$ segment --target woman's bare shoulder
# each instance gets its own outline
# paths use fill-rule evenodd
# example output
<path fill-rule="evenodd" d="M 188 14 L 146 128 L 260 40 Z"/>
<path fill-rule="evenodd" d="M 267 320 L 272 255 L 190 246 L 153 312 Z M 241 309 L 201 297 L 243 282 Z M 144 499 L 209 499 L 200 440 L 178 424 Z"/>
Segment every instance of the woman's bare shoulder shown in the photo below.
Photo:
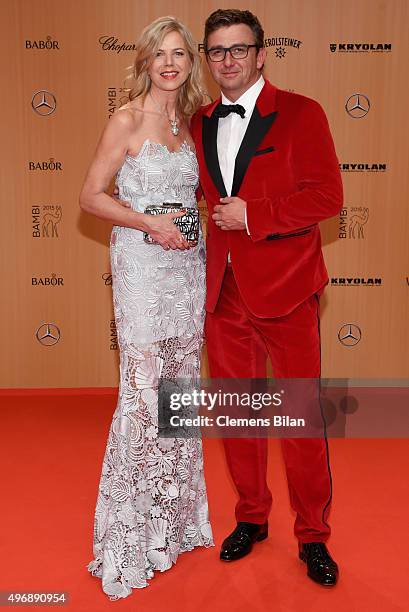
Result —
<path fill-rule="evenodd" d="M 116 110 L 109 120 L 111 122 L 120 129 L 128 130 L 132 131 L 136 129 L 141 125 L 143 118 L 143 114 L 140 108 L 133 106 L 129 103 Z"/>

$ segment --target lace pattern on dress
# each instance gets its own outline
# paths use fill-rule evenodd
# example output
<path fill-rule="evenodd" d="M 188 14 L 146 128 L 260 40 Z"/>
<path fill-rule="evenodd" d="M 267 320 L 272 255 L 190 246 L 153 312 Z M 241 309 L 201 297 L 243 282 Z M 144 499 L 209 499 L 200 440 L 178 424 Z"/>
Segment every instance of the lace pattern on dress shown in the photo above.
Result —
<path fill-rule="evenodd" d="M 94 530 L 94 559 L 88 566 L 89 571 L 102 579 L 103 591 L 113 600 L 128 596 L 134 588 L 146 587 L 155 570 L 165 571 L 175 563 L 179 554 L 197 547 L 213 545 L 203 471 L 202 444 L 198 438 L 158 438 L 157 388 L 160 376 L 170 379 L 179 377 L 197 380 L 199 375 L 204 316 L 205 278 L 205 256 L 202 238 L 197 247 L 188 251 L 164 251 L 159 245 L 148 245 L 141 240 L 141 231 L 115 226 L 111 241 L 111 260 L 114 306 L 120 352 L 120 387 L 117 407 L 111 425 L 104 457 L 96 508 Z M 117 177 L 120 198 L 130 200 L 134 210 L 141 210 L 157 196 L 162 201 L 182 201 L 185 206 L 196 206 L 197 162 L 194 154 L 185 143 L 178 152 L 172 153 L 163 146 L 146 141 L 137 157 L 128 156 Z"/>

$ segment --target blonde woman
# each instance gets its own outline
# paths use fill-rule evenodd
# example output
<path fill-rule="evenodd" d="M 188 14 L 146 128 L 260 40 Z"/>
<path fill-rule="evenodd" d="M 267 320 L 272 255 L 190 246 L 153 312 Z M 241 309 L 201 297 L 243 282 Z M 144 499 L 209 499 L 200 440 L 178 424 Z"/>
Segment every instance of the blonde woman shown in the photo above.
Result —
<path fill-rule="evenodd" d="M 175 563 L 180 553 L 201 546 L 213 546 L 204 479 L 201 440 L 197 438 L 158 438 L 157 384 L 159 378 L 198 377 L 202 342 L 205 289 L 205 256 L 202 236 L 197 246 L 191 248 L 173 222 L 174 214 L 153 216 L 144 212 L 147 205 L 181 201 L 184 207 L 197 207 L 195 194 L 198 184 L 198 169 L 188 119 L 201 105 L 200 59 L 190 32 L 176 19 L 164 16 L 146 27 L 139 38 L 133 71 L 134 85 L 129 94 L 130 101 L 112 116 L 103 133 L 81 191 L 80 204 L 85 211 L 112 222 L 111 255 L 114 306 L 120 351 L 120 386 L 118 402 L 111 426 L 103 464 L 96 509 L 94 537 L 94 559 L 87 567 L 92 574 L 101 578 L 103 591 L 113 600 L 128 596 L 134 588 L 146 587 L 155 570 L 165 571 Z M 120 205 L 105 192 L 115 173 L 120 200 L 128 202 L 128 207 Z M 144 232 L 150 234 L 155 244 L 144 242 Z"/>

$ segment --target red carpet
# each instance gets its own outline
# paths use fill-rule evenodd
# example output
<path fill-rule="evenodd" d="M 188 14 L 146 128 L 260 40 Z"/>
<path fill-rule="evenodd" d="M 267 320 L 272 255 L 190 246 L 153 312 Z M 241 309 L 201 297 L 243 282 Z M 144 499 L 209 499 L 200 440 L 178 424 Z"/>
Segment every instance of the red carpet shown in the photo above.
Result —
<path fill-rule="evenodd" d="M 270 538 L 257 545 L 250 556 L 236 563 L 224 564 L 218 560 L 218 549 L 221 541 L 234 526 L 233 510 L 235 494 L 226 471 L 220 440 L 205 440 L 205 460 L 211 518 L 217 547 L 184 553 L 172 569 L 155 577 L 147 589 L 135 590 L 128 599 L 112 602 L 102 593 L 100 581 L 85 570 L 92 557 L 92 528 L 96 495 L 105 443 L 116 399 L 112 393 L 67 392 L 1 393 L 2 530 L 0 556 L 0 590 L 69 592 L 70 600 L 65 608 L 74 612 L 114 610 L 247 612 L 290 611 L 394 612 L 408 609 L 409 543 L 408 515 L 409 507 L 409 445 L 407 440 L 334 440 L 330 443 L 334 493 L 331 521 L 334 530 L 328 546 L 342 569 L 339 584 L 333 589 L 324 589 L 306 578 L 305 567 L 297 558 L 284 472 L 277 439 L 270 441 L 270 481 L 275 501 L 270 520 Z"/>

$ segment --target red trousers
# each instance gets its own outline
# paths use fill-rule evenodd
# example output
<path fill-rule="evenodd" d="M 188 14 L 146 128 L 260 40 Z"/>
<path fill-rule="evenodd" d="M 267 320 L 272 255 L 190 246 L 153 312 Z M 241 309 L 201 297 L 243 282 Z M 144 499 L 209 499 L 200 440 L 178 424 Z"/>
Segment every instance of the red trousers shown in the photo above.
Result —
<path fill-rule="evenodd" d="M 278 318 L 261 319 L 251 314 L 240 297 L 231 266 L 228 264 L 218 304 L 214 313 L 206 313 L 206 336 L 210 374 L 213 378 L 266 378 L 267 355 L 271 359 L 274 375 L 278 378 L 319 378 L 320 369 L 319 297 L 314 295 L 288 314 Z M 304 438 L 280 439 L 285 464 L 291 505 L 296 514 L 294 532 L 300 542 L 326 541 L 331 531 L 327 521 L 331 500 L 332 488 L 327 439 L 323 436 L 315 439 Z M 271 508 L 272 497 L 266 481 L 267 463 L 267 438 L 231 438 L 223 440 L 228 466 L 239 495 L 239 500 L 236 506 L 236 520 L 261 524 L 266 522 Z"/>

